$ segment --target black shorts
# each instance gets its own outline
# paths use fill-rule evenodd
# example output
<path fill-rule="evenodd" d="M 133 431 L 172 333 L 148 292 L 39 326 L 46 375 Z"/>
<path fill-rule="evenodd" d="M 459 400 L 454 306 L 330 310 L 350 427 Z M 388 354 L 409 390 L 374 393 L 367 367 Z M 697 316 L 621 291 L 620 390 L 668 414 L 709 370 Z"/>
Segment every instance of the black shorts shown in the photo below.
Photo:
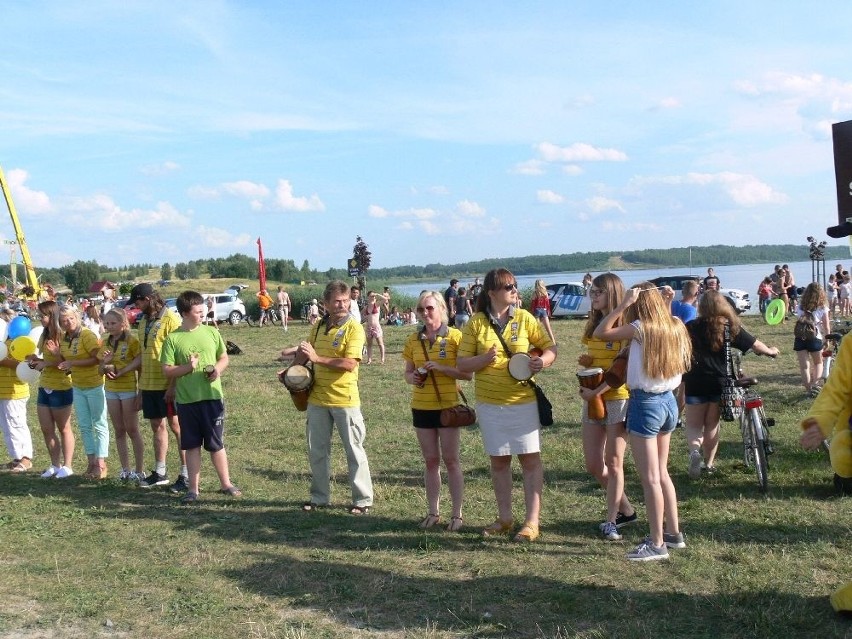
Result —
<path fill-rule="evenodd" d="M 165 400 L 165 390 L 142 390 L 142 409 L 143 417 L 147 419 L 163 419 L 175 414 L 174 406 L 172 402 L 167 403 Z"/>
<path fill-rule="evenodd" d="M 442 410 L 432 410 L 416 409 L 412 408 L 412 414 L 413 424 L 415 428 L 432 429 L 441 428 L 440 415 Z"/>
<path fill-rule="evenodd" d="M 216 452 L 223 449 L 224 405 L 223 400 L 205 400 L 203 401 L 176 405 L 178 417 L 181 424 L 181 450 L 189 450 L 202 447 L 209 452 Z"/>

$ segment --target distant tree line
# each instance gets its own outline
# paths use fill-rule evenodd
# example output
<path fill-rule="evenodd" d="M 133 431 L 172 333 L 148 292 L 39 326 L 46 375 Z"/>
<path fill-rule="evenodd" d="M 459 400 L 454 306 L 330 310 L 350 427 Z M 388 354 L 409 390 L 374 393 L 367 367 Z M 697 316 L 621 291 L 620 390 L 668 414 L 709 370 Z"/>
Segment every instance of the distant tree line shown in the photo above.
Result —
<path fill-rule="evenodd" d="M 601 271 L 611 269 L 670 267 L 687 267 L 691 264 L 720 266 L 741 264 L 801 262 L 809 260 L 809 246 L 787 244 L 783 245 L 749 245 L 741 247 L 722 245 L 616 252 L 582 252 L 568 254 L 497 258 L 454 264 L 405 265 L 386 268 L 369 267 L 370 279 L 384 281 L 430 279 L 446 279 L 462 275 L 482 275 L 492 268 L 505 267 L 518 275 L 555 272 Z M 86 293 L 93 282 L 104 280 L 120 282 L 147 276 L 155 266 L 151 264 L 112 266 L 101 265 L 94 261 L 78 260 L 72 264 L 55 269 L 36 269 L 42 284 L 50 283 L 55 287 L 66 286 L 78 294 Z M 257 258 L 239 253 L 223 258 L 202 259 L 158 266 L 162 280 L 212 278 L 258 279 Z M 347 270 L 332 268 L 322 272 L 311 268 L 307 259 L 298 267 L 292 259 L 265 258 L 266 276 L 270 281 L 286 283 L 315 282 L 349 278 Z M 825 258 L 828 263 L 850 261 L 849 248 L 842 246 L 830 246 L 825 248 Z M 9 265 L 0 265 L 0 275 L 11 278 Z M 23 266 L 18 265 L 17 276 L 20 282 L 24 277 Z"/>

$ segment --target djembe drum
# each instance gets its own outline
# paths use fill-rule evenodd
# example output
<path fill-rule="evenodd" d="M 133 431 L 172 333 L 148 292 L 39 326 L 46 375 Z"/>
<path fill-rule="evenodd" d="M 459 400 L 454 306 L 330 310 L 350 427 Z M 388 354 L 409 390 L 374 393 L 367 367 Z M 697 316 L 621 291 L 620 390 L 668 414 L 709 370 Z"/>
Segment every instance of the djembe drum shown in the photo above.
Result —
<path fill-rule="evenodd" d="M 603 381 L 604 372 L 602 368 L 588 368 L 578 372 L 577 377 L 581 387 L 589 389 L 596 389 Z M 604 401 L 601 395 L 596 395 L 586 403 L 588 404 L 587 412 L 590 419 L 600 420 L 606 418 L 606 409 Z"/>

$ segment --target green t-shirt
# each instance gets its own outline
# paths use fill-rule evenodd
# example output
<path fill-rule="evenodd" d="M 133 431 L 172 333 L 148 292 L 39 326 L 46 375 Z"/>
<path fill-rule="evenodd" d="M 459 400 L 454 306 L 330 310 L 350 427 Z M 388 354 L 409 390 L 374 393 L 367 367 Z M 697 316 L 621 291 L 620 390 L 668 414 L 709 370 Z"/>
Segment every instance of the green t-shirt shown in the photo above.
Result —
<path fill-rule="evenodd" d="M 186 404 L 209 400 L 220 400 L 224 399 L 220 377 L 211 383 L 204 373 L 204 366 L 214 365 L 226 350 L 225 344 L 218 330 L 206 325 L 201 325 L 190 331 L 181 327 L 168 334 L 162 348 L 160 359 L 161 364 L 178 366 L 188 364 L 192 353 L 197 353 L 199 357 L 198 365 L 192 373 L 178 377 L 176 381 L 176 403 Z"/>

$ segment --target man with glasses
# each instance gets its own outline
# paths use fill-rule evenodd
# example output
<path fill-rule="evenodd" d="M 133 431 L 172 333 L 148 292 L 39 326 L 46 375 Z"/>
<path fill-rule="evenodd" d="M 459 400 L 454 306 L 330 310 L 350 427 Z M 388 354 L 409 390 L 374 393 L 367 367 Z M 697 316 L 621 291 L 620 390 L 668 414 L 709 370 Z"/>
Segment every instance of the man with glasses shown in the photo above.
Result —
<path fill-rule="evenodd" d="M 309 339 L 296 346 L 284 349 L 281 354 L 283 358 L 295 358 L 313 363 L 314 382 L 308 401 L 306 430 L 308 454 L 312 474 L 310 500 L 301 506 L 307 512 L 328 506 L 330 501 L 331 452 L 331 435 L 336 426 L 346 454 L 352 498 L 348 511 L 354 515 L 368 514 L 373 502 L 373 490 L 368 461 L 363 445 L 366 431 L 360 408 L 358 385 L 358 370 L 365 341 L 364 328 L 350 314 L 351 299 L 349 286 L 341 281 L 331 281 L 324 291 L 325 316 L 310 330 Z"/>

